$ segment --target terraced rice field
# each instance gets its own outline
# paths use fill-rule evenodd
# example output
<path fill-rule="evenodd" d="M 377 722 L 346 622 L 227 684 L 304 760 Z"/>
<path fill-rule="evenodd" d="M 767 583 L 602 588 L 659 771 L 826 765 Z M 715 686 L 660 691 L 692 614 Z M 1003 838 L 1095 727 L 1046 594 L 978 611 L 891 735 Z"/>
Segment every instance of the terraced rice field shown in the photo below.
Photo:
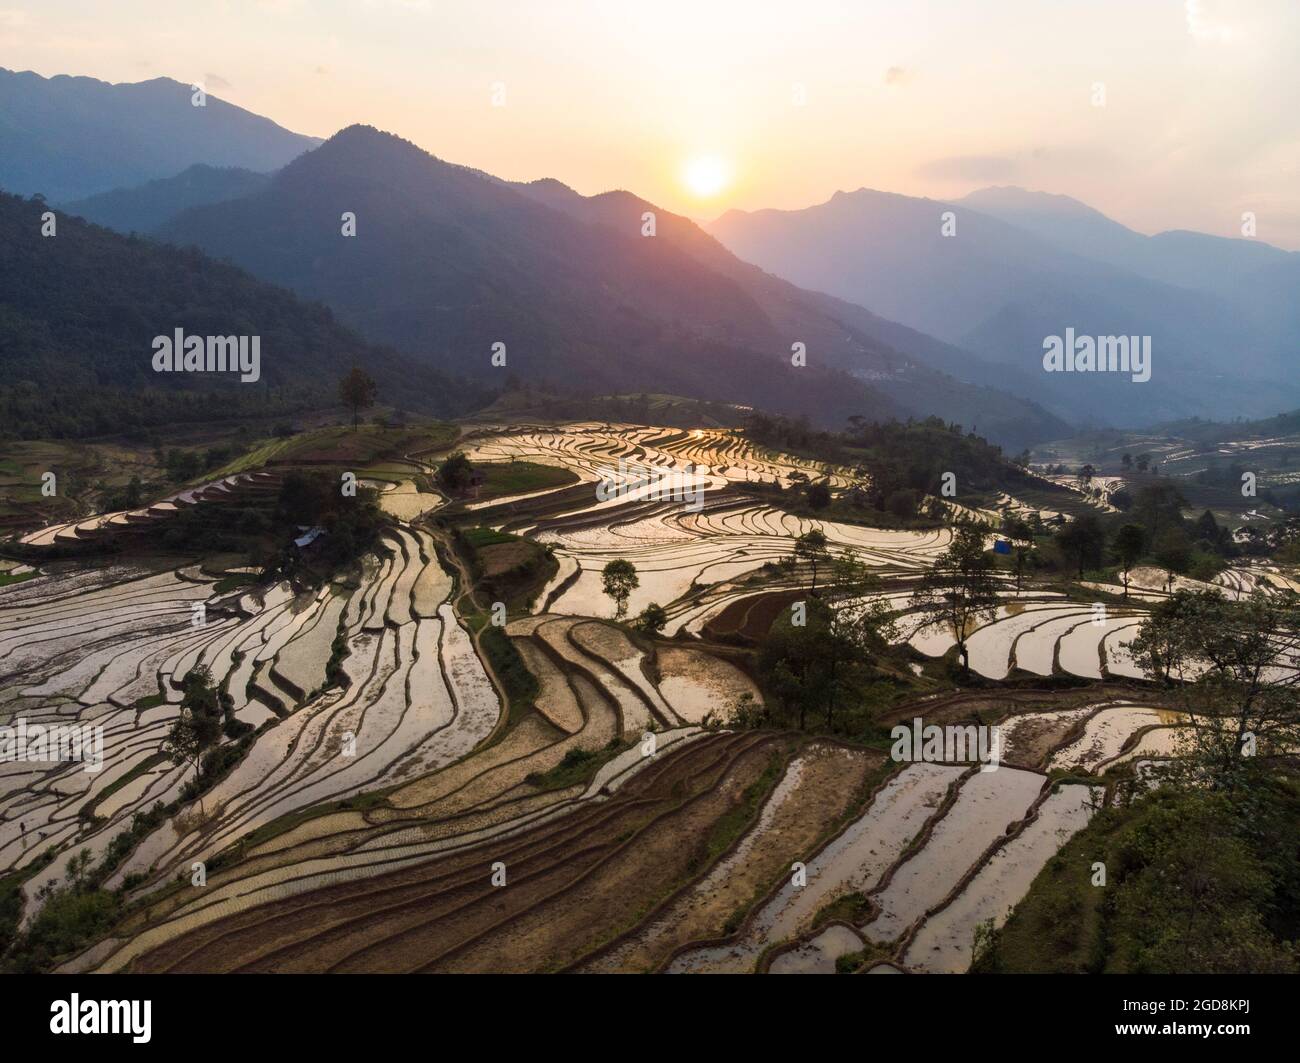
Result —
<path fill-rule="evenodd" d="M 23 544 L 36 547 L 81 545 L 94 542 L 112 534 L 120 534 L 147 528 L 156 528 L 183 510 L 200 505 L 231 501 L 277 488 L 280 478 L 275 472 L 261 471 L 234 474 L 193 488 L 188 488 L 142 508 L 95 515 L 87 518 L 51 524 L 21 538 Z"/>
<path fill-rule="evenodd" d="M 469 426 L 470 460 L 523 460 L 572 470 L 580 483 L 459 506 L 476 521 L 550 545 L 559 568 L 527 614 L 511 617 L 503 633 L 536 686 L 526 703 L 509 701 L 477 634 L 460 618 L 468 590 L 439 560 L 440 531 L 422 518 L 444 504 L 404 475 L 380 485 L 380 504 L 393 519 L 380 548 L 349 575 L 307 591 L 283 583 L 227 590 L 198 563 L 49 564 L 31 579 L 0 589 L 0 720 L 102 726 L 104 770 L 67 763 L 0 762 L 0 872 L 25 872 L 26 922 L 83 849 L 99 859 L 139 812 L 170 806 L 163 823 L 137 836 L 104 885 L 125 891 L 129 912 L 111 936 L 66 962 L 66 970 L 229 971 L 719 971 L 964 970 L 976 924 L 1004 918 L 1057 847 L 1082 826 L 1107 791 L 1107 771 L 1172 755 L 1187 722 L 1158 707 L 1110 696 L 1006 709 L 1003 765 L 988 773 L 960 763 L 891 764 L 882 752 L 779 731 L 729 732 L 716 726 L 736 702 L 764 698 L 744 651 L 806 587 L 806 573 L 783 566 L 796 536 L 818 527 L 836 554 L 851 551 L 884 578 L 882 593 L 907 622 L 916 581 L 951 540 L 948 531 L 896 531 L 800 519 L 746 496 L 745 484 L 823 475 L 839 487 L 861 482 L 853 471 L 757 451 L 733 433 L 579 423 L 571 426 Z M 1157 589 L 1111 610 L 1099 624 L 1089 603 L 1010 585 L 997 616 L 968 635 L 972 669 L 991 680 L 1070 674 L 1099 682 L 1142 674 L 1123 648 Z M 232 768 L 196 802 L 181 796 L 194 771 L 162 754 L 187 674 L 202 666 L 231 698 L 233 717 L 253 727 Z M 599 569 L 616 556 L 633 561 L 640 580 L 628 613 L 658 601 L 670 616 L 661 639 L 612 623 Z M 903 633 L 920 656 L 950 652 L 953 635 L 934 627 Z M 1050 768 L 1096 777 L 1097 785 L 1049 783 Z M 36 533 L 53 541 L 94 531 L 84 523 Z M 700 492 L 693 502 L 655 496 L 664 487 Z M 631 488 L 602 499 L 595 488 L 613 481 Z M 189 885 L 194 865 L 206 866 L 205 884 Z M 1243 572 L 1240 590 L 1264 578 Z"/>
<path fill-rule="evenodd" d="M 1004 919 L 1050 856 L 1084 824 L 1103 800 L 1103 785 L 1052 784 L 1038 771 L 1006 767 L 987 773 L 954 765 L 917 763 L 894 771 L 877 753 L 760 732 L 736 734 L 675 729 L 665 732 L 653 758 L 634 747 L 605 765 L 589 784 L 547 794 L 500 774 L 518 759 L 515 746 L 472 768 L 473 757 L 440 788 L 419 793 L 440 810 L 411 826 L 408 810 L 375 820 L 366 812 L 321 817 L 252 850 L 240 866 L 211 878 L 206 892 L 175 891 L 143 909 L 125 935 L 99 944 L 68 969 L 167 971 L 334 971 L 375 972 L 525 970 L 828 973 L 865 950 L 904 971 L 959 971 L 968 966 L 975 925 Z M 486 802 L 456 797 L 486 775 L 498 775 L 489 792 L 512 796 L 503 815 L 476 813 Z M 712 861 L 701 841 L 743 808 L 745 819 Z M 824 921 L 829 905 L 847 895 L 862 897 L 863 922 Z"/>

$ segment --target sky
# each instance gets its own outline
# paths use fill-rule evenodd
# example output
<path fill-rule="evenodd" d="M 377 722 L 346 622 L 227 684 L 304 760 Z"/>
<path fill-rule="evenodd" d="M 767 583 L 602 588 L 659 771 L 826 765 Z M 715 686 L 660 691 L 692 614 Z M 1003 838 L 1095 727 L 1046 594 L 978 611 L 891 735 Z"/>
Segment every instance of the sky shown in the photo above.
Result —
<path fill-rule="evenodd" d="M 322 137 L 360 121 L 403 135 L 437 156 L 515 180 L 555 177 L 586 195 L 622 187 L 675 211 L 706 220 L 731 209 L 801 208 L 860 187 L 949 199 L 995 183 L 1072 195 L 1142 233 L 1181 227 L 1238 237 L 1244 211 L 1255 213 L 1258 239 L 1300 250 L 1300 0 L 654 0 L 173 0 L 0 0 L 0 66 L 44 74 L 81 74 L 119 83 L 168 75 L 302 132 Z"/>

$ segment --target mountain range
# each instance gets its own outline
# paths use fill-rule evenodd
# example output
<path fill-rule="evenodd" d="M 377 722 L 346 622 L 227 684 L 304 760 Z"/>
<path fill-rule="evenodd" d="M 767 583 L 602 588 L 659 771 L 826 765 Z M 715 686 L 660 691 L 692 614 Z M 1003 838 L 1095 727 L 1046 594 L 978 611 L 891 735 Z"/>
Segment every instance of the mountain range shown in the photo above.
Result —
<path fill-rule="evenodd" d="M 364 365 L 376 380 L 387 404 L 441 416 L 467 412 L 491 398 L 487 391 L 447 377 L 392 350 L 367 341 L 337 321 L 329 310 L 191 249 L 181 249 L 116 233 L 71 216 L 55 214 L 53 235 L 43 235 L 48 207 L 39 201 L 0 193 L 0 384 L 0 435 L 29 439 L 133 433 L 179 423 L 277 417 L 336 404 L 338 380 L 355 364 Z M 180 328 L 186 336 L 257 336 L 260 348 L 259 380 L 245 383 L 232 373 L 159 373 L 153 369 L 154 338 L 173 335 Z"/>
<path fill-rule="evenodd" d="M 1300 288 L 1300 256 L 1255 241 L 1223 239 L 1194 233 L 1139 234 L 1070 198 L 1005 188 L 983 190 L 953 203 L 862 189 L 802 210 L 729 211 L 707 229 L 737 255 L 803 286 L 855 302 L 1017 372 L 1002 384 L 1078 421 L 1145 424 L 1188 416 L 1265 415 L 1300 402 L 1300 383 L 1295 382 L 1295 297 Z M 1132 335 L 1152 337 L 1153 379 L 1145 385 L 1110 374 L 1043 373 L 1043 340 L 1069 328 L 1088 336 Z"/>
<path fill-rule="evenodd" d="M 0 186 L 43 193 L 60 208 L 109 228 L 200 251 L 332 309 L 339 324 L 409 365 L 472 378 L 488 389 L 515 378 L 584 393 L 667 392 L 752 405 L 838 427 L 852 414 L 874 419 L 939 415 L 1015 449 L 1087 425 L 1146 424 L 1192 416 L 1263 416 L 1300 404 L 1300 386 L 1293 381 L 1300 257 L 1262 243 L 1181 232 L 1144 236 L 1067 197 L 1010 188 L 983 189 L 953 203 L 861 190 L 800 211 L 733 211 L 705 227 L 623 190 L 585 197 L 555 179 L 516 183 L 443 160 L 392 134 L 354 125 L 321 143 L 208 95 L 204 108 L 191 108 L 191 87 L 165 78 L 132 86 L 0 71 L 0 143 L 20 149 L 0 156 Z M 1144 385 L 1108 374 L 1046 374 L 1042 368 L 1043 339 L 1070 327 L 1080 334 L 1153 336 L 1153 381 Z M 125 163 L 103 147 L 110 138 L 134 146 Z M 940 230 L 947 210 L 957 225 L 951 237 Z M 792 350 L 806 350 L 806 365 L 791 365 Z"/>
<path fill-rule="evenodd" d="M 199 163 L 189 167 L 177 175 L 157 179 L 138 186 L 115 189 L 82 199 L 60 204 L 66 212 L 123 233 L 150 233 L 166 221 L 190 207 L 242 197 L 259 190 L 270 180 L 269 175 L 237 167 L 215 167 Z"/>
<path fill-rule="evenodd" d="M 851 414 L 873 418 L 937 414 L 977 425 L 1008 445 L 1022 445 L 1063 423 L 1022 400 L 962 383 L 876 334 L 876 320 L 856 307 L 797 287 L 741 262 L 691 222 L 623 192 L 585 198 L 554 181 L 519 186 L 436 158 L 397 136 L 354 125 L 287 165 L 253 195 L 186 210 L 154 230 L 161 239 L 197 247 L 328 305 L 363 334 L 443 369 L 489 380 L 501 375 L 491 359 L 494 344 L 505 344 L 506 369 L 527 380 L 586 388 L 590 393 L 667 392 L 760 406 L 838 426 Z M 807 350 L 807 365 L 792 365 L 792 347 L 801 342 Z M 642 236 L 643 214 L 655 213 L 655 234 Z M 345 212 L 356 218 L 356 236 L 342 235 Z"/>
<path fill-rule="evenodd" d="M 196 107 L 194 87 L 165 77 L 137 83 L 110 84 L 93 78 L 60 75 L 49 78 L 0 68 L 0 189 L 26 196 L 40 194 L 56 205 L 115 189 L 175 176 L 194 164 L 265 171 L 278 168 L 321 141 L 286 130 L 272 121 L 207 94 Z"/>

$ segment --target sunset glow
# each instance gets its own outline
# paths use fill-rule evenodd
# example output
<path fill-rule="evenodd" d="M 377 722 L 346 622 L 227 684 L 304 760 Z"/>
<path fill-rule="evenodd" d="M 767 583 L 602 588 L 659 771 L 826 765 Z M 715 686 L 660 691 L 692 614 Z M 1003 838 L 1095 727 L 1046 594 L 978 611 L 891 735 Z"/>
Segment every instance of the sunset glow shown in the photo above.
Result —
<path fill-rule="evenodd" d="M 733 209 L 800 209 L 861 186 L 949 200 L 993 183 L 1071 194 L 1141 233 L 1186 228 L 1235 237 L 1243 210 L 1260 214 L 1260 238 L 1300 248 L 1300 149 L 1291 102 L 1300 94 L 1300 68 L 1292 61 L 1300 8 L 1290 0 L 1050 3 L 1017 0 L 991 5 L 945 0 L 922 4 L 814 0 L 795 11 L 780 3 L 689 4 L 667 0 L 652 11 L 570 0 L 543 5 L 509 0 L 485 6 L 401 0 L 252 0 L 213 20 L 202 5 L 175 5 L 164 24 L 145 0 L 106 5 L 85 0 L 6 1 L 0 14 L 0 54 L 5 67 L 129 82 L 165 76 L 205 84 L 210 93 L 302 133 L 323 138 L 358 120 L 395 132 L 436 155 L 517 181 L 553 176 L 586 195 L 625 187 L 665 207 L 697 216 Z M 736 165 L 727 181 L 683 179 L 683 159 L 718 153 Z M 1107 85 L 1105 106 L 1093 103 L 1096 83 Z M 250 31 L 262 46 L 244 46 Z"/>
<path fill-rule="evenodd" d="M 702 199 L 716 197 L 731 184 L 731 167 L 724 159 L 713 155 L 703 155 L 689 158 L 683 166 L 681 172 L 682 182 L 692 195 Z"/>

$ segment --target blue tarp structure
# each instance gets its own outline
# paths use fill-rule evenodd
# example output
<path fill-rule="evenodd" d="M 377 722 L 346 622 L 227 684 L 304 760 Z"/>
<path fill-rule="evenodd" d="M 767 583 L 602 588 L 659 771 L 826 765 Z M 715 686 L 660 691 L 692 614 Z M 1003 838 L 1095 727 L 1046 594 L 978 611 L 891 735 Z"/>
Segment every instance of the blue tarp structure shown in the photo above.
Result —
<path fill-rule="evenodd" d="M 996 540 L 994 546 L 994 553 L 1001 554 L 1009 555 L 1012 551 L 1011 542 L 1004 540 Z"/>

